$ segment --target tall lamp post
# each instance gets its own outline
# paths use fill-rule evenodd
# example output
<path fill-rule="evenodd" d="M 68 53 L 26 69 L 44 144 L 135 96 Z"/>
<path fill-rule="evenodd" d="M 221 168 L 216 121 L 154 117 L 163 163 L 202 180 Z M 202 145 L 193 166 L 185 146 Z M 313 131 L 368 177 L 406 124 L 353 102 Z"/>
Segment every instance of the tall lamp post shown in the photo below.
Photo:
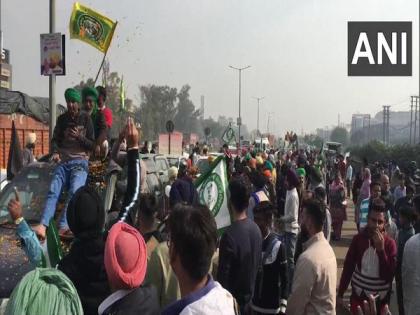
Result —
<path fill-rule="evenodd" d="M 239 148 L 239 152 L 241 149 L 241 123 L 242 125 L 241 116 L 241 72 L 246 69 L 250 68 L 251 66 L 249 65 L 245 67 L 239 68 L 229 65 L 229 67 L 239 72 L 239 116 L 237 121 L 238 129 Z"/>
<path fill-rule="evenodd" d="M 266 97 L 252 97 L 257 100 L 257 133 L 259 133 L 259 113 L 260 105 L 260 101 L 264 99 Z"/>

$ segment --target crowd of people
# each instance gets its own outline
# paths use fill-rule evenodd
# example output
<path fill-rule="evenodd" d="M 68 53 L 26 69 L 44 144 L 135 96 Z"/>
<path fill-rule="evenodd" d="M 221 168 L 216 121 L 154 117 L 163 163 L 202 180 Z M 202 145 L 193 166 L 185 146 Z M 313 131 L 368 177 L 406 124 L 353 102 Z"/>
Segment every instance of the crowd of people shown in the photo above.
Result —
<path fill-rule="evenodd" d="M 6 314 L 288 314 L 335 314 L 344 304 L 344 294 L 351 282 L 350 310 L 352 314 L 386 314 L 395 277 L 400 314 L 419 314 L 420 278 L 419 274 L 420 228 L 420 198 L 415 196 L 416 189 L 398 168 L 388 170 L 366 165 L 357 171 L 350 158 L 339 155 L 329 160 L 317 150 L 261 151 L 248 150 L 237 156 L 232 155 L 226 145 L 222 151 L 227 162 L 228 186 L 228 203 L 232 224 L 220 231 L 207 205 L 202 205 L 193 182 L 195 161 L 193 153 L 189 162 L 170 170 L 171 183 L 164 189 L 170 204 L 162 222 L 158 222 L 159 205 L 153 195 L 144 190 L 145 166 L 139 157 L 141 151 L 139 130 L 131 117 L 111 151 L 108 147 L 109 129 L 112 124 L 112 114 L 105 110 L 106 91 L 101 88 L 85 88 L 80 95 L 76 89 L 66 89 L 67 112 L 58 117 L 52 140 L 53 160 L 57 162 L 40 225 L 32 227 L 23 218 L 18 192 L 8 207 L 24 250 L 35 269 L 27 274 L 14 289 L 7 306 Z M 106 225 L 103 203 L 97 192 L 86 184 L 89 157 L 108 155 L 115 163 L 127 168 L 127 187 L 116 219 Z M 43 268 L 46 259 L 42 244 L 48 236 L 59 196 L 65 186 L 68 199 L 58 223 L 59 235 L 75 237 L 68 252 L 48 268 Z M 330 243 L 340 240 L 350 198 L 354 201 L 358 234 L 353 237 L 345 260 L 341 279 L 337 279 L 337 259 Z M 34 141 L 28 140 L 28 151 Z"/>

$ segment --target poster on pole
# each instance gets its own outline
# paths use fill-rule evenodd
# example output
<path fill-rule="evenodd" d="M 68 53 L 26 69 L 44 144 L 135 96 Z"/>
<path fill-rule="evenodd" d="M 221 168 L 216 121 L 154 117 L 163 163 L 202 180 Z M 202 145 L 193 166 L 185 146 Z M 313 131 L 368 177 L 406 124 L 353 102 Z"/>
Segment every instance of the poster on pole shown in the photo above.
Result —
<path fill-rule="evenodd" d="M 65 36 L 60 33 L 53 33 L 49 34 L 40 34 L 40 46 L 41 68 L 41 75 L 49 76 L 50 75 L 65 75 Z"/>

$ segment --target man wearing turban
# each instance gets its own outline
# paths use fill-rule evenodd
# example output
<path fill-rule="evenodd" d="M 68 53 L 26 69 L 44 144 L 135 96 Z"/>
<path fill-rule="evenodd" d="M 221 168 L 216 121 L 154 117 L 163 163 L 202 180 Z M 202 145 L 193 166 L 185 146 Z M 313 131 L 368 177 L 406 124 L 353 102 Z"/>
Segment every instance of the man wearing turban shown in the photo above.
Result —
<path fill-rule="evenodd" d="M 46 230 L 50 221 L 54 216 L 56 205 L 61 193 L 63 187 L 67 188 L 67 201 L 62 214 L 59 224 L 60 234 L 65 234 L 69 232 L 66 216 L 68 202 L 71 198 L 77 189 L 85 184 L 88 172 L 88 163 L 89 155 L 94 147 L 94 131 L 92 121 L 87 113 L 80 111 L 80 93 L 72 87 L 65 91 L 65 97 L 67 104 L 67 111 L 58 117 L 51 142 L 52 152 L 52 160 L 58 163 L 54 171 L 47 198 L 41 219 L 41 224 L 33 228 L 39 237 L 45 238 Z"/>
<path fill-rule="evenodd" d="M 80 299 L 74 286 L 67 276 L 57 269 L 47 268 L 38 268 L 25 275 L 13 291 L 7 306 L 5 314 L 9 315 L 18 314 L 41 314 L 45 315 L 62 314 L 82 315 L 83 311 Z"/>
<path fill-rule="evenodd" d="M 84 108 L 90 115 L 92 120 L 94 130 L 95 138 L 95 148 L 94 152 L 96 157 L 104 157 L 108 153 L 106 149 L 108 147 L 107 138 L 107 131 L 108 129 L 105 118 L 104 113 L 98 109 L 98 92 L 95 88 L 91 87 L 85 87 L 82 91 L 82 100 Z"/>

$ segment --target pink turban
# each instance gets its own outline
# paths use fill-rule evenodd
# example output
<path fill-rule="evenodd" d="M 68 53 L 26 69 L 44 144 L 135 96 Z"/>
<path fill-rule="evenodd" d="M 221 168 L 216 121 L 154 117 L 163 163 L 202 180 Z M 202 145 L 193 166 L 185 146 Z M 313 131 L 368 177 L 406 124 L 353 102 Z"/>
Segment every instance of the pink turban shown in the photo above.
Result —
<path fill-rule="evenodd" d="M 145 242 L 143 238 L 137 230 L 131 226 L 123 222 L 118 222 L 110 229 L 105 246 L 104 261 L 106 271 L 110 285 L 114 289 L 130 289 L 139 287 L 144 280 L 147 267 L 147 251 Z"/>

